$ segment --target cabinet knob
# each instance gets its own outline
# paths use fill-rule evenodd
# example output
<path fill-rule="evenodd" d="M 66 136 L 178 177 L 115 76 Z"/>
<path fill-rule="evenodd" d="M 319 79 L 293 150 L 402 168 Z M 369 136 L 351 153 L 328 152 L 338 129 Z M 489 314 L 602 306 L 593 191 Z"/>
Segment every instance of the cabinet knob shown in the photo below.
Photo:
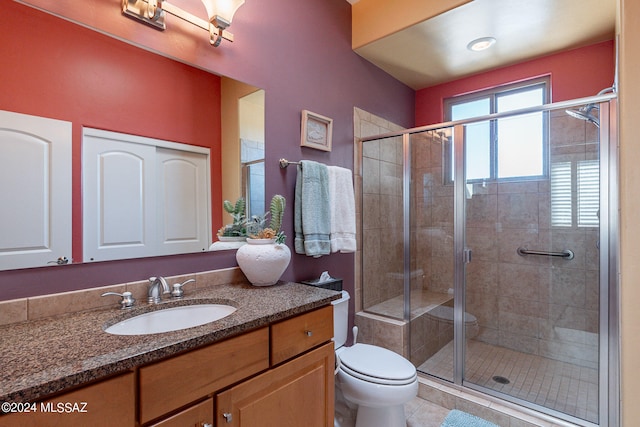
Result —
<path fill-rule="evenodd" d="M 308 337 L 311 337 L 313 334 L 314 333 L 310 330 L 306 330 L 305 333 Z"/>
<path fill-rule="evenodd" d="M 222 414 L 226 421 L 226 423 L 231 423 L 233 421 L 232 414 L 230 413 L 224 413 Z"/>
<path fill-rule="evenodd" d="M 213 424 L 209 423 L 202 423 L 202 427 L 213 427 Z"/>

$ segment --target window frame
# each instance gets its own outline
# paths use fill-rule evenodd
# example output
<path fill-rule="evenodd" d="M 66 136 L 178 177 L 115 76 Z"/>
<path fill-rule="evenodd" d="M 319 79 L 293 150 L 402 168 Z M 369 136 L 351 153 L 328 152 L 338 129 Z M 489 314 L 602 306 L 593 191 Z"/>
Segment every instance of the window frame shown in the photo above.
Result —
<path fill-rule="evenodd" d="M 490 114 L 497 114 L 498 99 L 502 96 L 515 94 L 541 87 L 543 95 L 542 106 L 551 102 L 551 96 L 550 75 L 541 77 L 497 86 L 490 89 L 472 92 L 447 98 L 443 100 L 444 118 L 445 122 L 453 121 L 451 117 L 453 106 L 489 98 Z M 548 178 L 550 173 L 549 156 L 549 122 L 548 113 L 542 112 L 542 175 L 514 176 L 498 178 L 498 152 L 499 148 L 498 139 L 498 119 L 490 120 L 489 153 L 490 162 L 488 178 L 466 179 L 468 183 L 481 182 L 501 182 L 538 180 Z M 448 184 L 453 182 L 452 166 L 453 152 L 453 144 L 447 144 L 446 150 L 444 154 L 445 160 L 443 169 L 445 180 Z"/>

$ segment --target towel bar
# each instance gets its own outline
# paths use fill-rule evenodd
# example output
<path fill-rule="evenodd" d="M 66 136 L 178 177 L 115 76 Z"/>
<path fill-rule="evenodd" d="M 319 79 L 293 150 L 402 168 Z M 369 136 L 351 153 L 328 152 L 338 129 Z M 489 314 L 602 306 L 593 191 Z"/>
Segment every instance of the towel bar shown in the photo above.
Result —
<path fill-rule="evenodd" d="M 284 158 L 281 158 L 279 161 L 280 168 L 282 169 L 286 169 L 290 164 L 294 164 L 296 165 L 300 164 L 300 162 L 296 162 L 290 161 Z"/>

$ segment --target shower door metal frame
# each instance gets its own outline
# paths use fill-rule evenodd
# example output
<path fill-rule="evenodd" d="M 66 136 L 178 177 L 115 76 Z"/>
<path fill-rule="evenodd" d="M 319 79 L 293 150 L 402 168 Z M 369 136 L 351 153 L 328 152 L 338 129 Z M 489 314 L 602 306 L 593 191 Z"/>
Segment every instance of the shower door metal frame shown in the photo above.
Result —
<path fill-rule="evenodd" d="M 464 320 L 466 289 L 466 262 L 470 259 L 465 257 L 466 243 L 466 202 L 465 191 L 466 169 L 466 157 L 465 124 L 456 124 L 453 129 L 454 167 L 454 361 L 453 378 L 455 384 L 462 386 L 464 381 L 465 355 L 465 333 Z"/>
<path fill-rule="evenodd" d="M 410 134 L 405 132 L 402 136 L 403 168 L 403 177 L 402 184 L 403 193 L 402 197 L 403 201 L 403 293 L 403 317 L 406 322 L 410 322 L 411 318 L 411 257 L 411 157 Z"/>
<path fill-rule="evenodd" d="M 600 221 L 608 226 L 600 228 L 600 308 L 607 308 L 605 313 L 600 312 L 600 397 L 600 425 L 614 427 L 620 425 L 620 404 L 619 337 L 619 283 L 618 279 L 619 265 L 619 155 L 617 100 L 612 99 L 608 102 L 600 102 L 600 140 L 607 138 L 608 144 L 604 147 L 600 143 Z M 603 393 L 605 386 L 609 393 Z"/>

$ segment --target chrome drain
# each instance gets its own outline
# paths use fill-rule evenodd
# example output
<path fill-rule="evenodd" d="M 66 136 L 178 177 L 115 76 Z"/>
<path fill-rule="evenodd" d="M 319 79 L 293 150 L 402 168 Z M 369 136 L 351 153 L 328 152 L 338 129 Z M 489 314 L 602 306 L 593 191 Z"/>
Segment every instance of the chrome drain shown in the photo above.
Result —
<path fill-rule="evenodd" d="M 493 381 L 494 381 L 501 384 L 509 384 L 510 382 L 510 380 L 505 377 L 501 376 L 494 376 L 492 377 Z"/>

